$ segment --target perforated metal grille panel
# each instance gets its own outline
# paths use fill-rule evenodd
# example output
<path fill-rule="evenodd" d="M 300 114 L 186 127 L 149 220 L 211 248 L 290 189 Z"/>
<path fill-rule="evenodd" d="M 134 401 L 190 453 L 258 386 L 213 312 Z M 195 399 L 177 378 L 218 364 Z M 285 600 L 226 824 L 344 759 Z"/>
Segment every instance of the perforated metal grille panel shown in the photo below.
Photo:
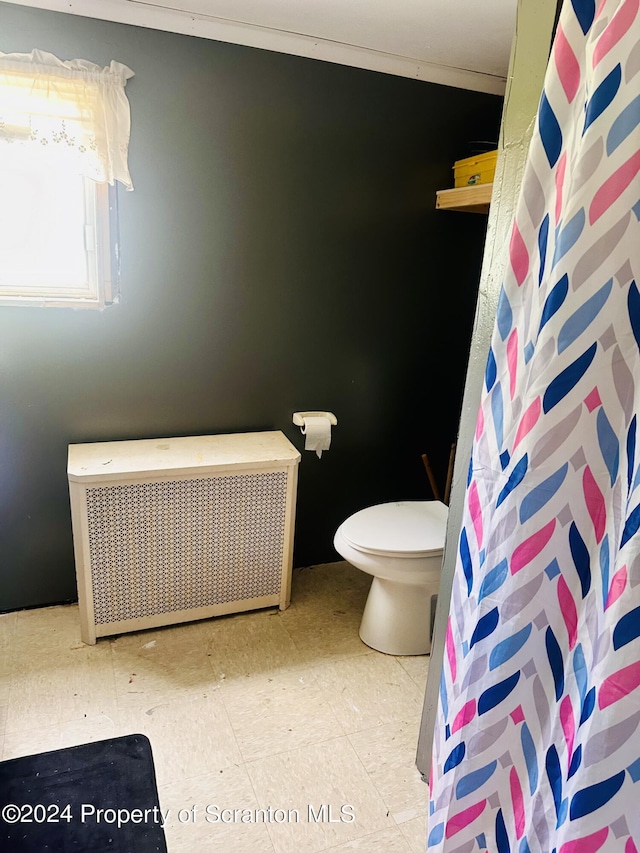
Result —
<path fill-rule="evenodd" d="M 115 485 L 87 489 L 87 507 L 94 608 L 96 625 L 279 594 L 281 585 L 286 506 L 287 472 L 270 472 L 141 484 Z"/>

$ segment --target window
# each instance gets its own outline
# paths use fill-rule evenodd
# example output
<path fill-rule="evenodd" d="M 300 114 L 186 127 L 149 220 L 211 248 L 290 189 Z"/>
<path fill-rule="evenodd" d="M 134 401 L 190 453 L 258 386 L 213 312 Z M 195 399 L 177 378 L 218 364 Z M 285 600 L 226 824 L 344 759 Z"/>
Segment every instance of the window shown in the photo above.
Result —
<path fill-rule="evenodd" d="M 25 302 L 100 305 L 112 302 L 117 298 L 115 271 L 115 228 L 109 228 L 109 201 L 115 202 L 115 193 L 76 172 L 37 156 L 39 152 L 17 147 L 4 152 L 0 166 L 0 302 L 21 304 Z"/>
<path fill-rule="evenodd" d="M 117 299 L 117 232 L 115 180 L 120 181 L 128 190 L 132 188 L 127 162 L 130 118 L 124 84 L 133 72 L 114 61 L 104 70 L 81 59 L 63 63 L 50 54 L 34 51 L 30 54 L 0 55 L 0 304 L 102 307 Z"/>

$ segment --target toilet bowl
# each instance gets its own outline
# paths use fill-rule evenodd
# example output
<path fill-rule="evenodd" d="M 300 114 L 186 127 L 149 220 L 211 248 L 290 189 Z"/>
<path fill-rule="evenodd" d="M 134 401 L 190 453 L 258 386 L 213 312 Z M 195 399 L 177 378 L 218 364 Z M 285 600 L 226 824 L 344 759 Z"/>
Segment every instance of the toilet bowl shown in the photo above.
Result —
<path fill-rule="evenodd" d="M 448 511 L 447 506 L 438 501 L 405 501 L 375 505 L 357 512 L 341 524 L 334 537 L 334 547 L 345 560 L 373 577 L 360 628 L 360 638 L 371 648 L 391 655 L 422 655 L 430 652 L 432 627 L 432 597 L 438 594 Z"/>

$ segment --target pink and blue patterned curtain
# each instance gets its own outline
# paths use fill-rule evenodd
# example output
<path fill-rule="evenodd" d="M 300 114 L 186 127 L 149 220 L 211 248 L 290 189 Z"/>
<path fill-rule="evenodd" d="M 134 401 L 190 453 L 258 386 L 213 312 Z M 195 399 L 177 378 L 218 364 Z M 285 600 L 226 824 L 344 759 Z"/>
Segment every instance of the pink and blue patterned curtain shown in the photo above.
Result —
<path fill-rule="evenodd" d="M 640 12 L 638 0 L 565 0 L 554 44 L 512 233 L 509 266 L 501 293 L 472 453 L 448 628 L 432 766 L 428 847 L 429 853 L 637 853 L 640 848 L 640 314 Z"/>

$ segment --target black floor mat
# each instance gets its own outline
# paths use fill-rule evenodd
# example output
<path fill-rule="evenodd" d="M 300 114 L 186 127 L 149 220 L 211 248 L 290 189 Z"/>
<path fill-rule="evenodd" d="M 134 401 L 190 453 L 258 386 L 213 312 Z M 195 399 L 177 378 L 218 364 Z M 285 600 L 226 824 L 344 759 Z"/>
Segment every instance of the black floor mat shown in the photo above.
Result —
<path fill-rule="evenodd" d="M 0 849 L 9 853 L 146 853 L 166 853 L 151 747 L 146 736 L 137 734 L 0 762 Z"/>

